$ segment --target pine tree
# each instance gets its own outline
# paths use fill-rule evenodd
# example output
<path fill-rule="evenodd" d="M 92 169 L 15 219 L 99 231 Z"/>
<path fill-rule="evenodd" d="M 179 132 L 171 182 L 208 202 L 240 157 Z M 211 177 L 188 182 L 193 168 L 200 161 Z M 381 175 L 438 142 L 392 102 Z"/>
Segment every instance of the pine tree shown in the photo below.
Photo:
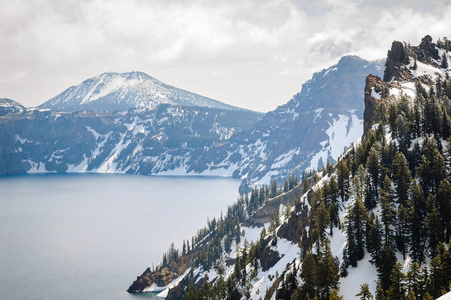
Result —
<path fill-rule="evenodd" d="M 431 261 L 429 265 L 430 269 L 429 285 L 427 289 L 428 293 L 435 299 L 441 296 L 443 290 L 448 291 L 450 287 L 451 282 L 449 266 L 449 259 L 450 261 L 449 252 L 445 246 L 442 242 L 439 246 L 438 253 Z"/>
<path fill-rule="evenodd" d="M 393 179 L 395 183 L 396 187 L 396 192 L 399 204 L 406 206 L 407 205 L 409 185 L 410 183 L 410 173 L 407 160 L 405 156 L 401 153 L 397 153 L 394 159 L 393 164 L 394 170 Z"/>
<path fill-rule="evenodd" d="M 430 194 L 427 201 L 427 216 L 425 219 L 425 231 L 427 238 L 427 246 L 429 255 L 431 258 L 437 256 L 437 246 L 440 242 L 444 240 L 443 230 L 441 226 L 440 217 L 439 213 L 437 211 L 435 204 L 435 198 Z"/>
<path fill-rule="evenodd" d="M 401 204 L 398 209 L 397 218 L 398 219 L 397 226 L 397 247 L 399 251 L 403 254 L 403 258 L 406 259 L 406 249 L 408 245 L 409 237 L 408 233 L 409 231 L 408 212 L 406 208 Z"/>
<path fill-rule="evenodd" d="M 360 285 L 360 292 L 354 296 L 360 296 L 360 300 L 371 300 L 373 299 L 373 295 L 371 293 L 369 289 L 369 285 L 366 283 Z"/>
<path fill-rule="evenodd" d="M 307 179 L 308 178 L 304 178 L 303 183 L 303 188 L 302 192 L 303 194 L 307 193 L 310 189 L 310 185 Z"/>
<path fill-rule="evenodd" d="M 380 280 L 378 280 L 376 284 L 376 300 L 387 300 L 386 294 L 383 288 L 382 287 Z"/>
<path fill-rule="evenodd" d="M 403 300 L 407 299 L 406 294 L 406 290 L 404 280 L 405 282 L 405 277 L 402 271 L 402 266 L 400 262 L 396 262 L 396 263 L 391 273 L 390 278 L 391 284 L 389 290 L 387 291 L 387 295 L 389 299 L 394 300 Z"/>
<path fill-rule="evenodd" d="M 340 296 L 338 293 L 337 289 L 333 289 L 333 290 L 331 294 L 328 299 L 329 300 L 344 300 L 343 296 Z"/>
<path fill-rule="evenodd" d="M 381 256 L 382 246 L 382 228 L 380 224 L 378 216 L 376 216 L 373 224 L 371 224 L 369 233 L 368 244 L 368 251 L 370 252 L 372 259 L 371 258 L 371 263 L 375 264 L 377 266 L 379 265 L 379 261 Z"/>
<path fill-rule="evenodd" d="M 424 292 L 423 279 L 424 281 L 423 275 L 421 272 L 420 266 L 415 262 L 414 262 L 410 264 L 409 270 L 406 277 L 407 281 L 407 288 L 408 292 L 414 296 L 413 300 L 422 300 L 423 298 Z"/>
<path fill-rule="evenodd" d="M 417 180 L 414 178 L 411 182 L 409 190 L 409 201 L 408 205 L 410 208 L 414 208 L 419 217 L 419 220 L 422 222 L 426 212 L 426 204 L 423 193 L 421 189 L 421 187 Z"/>
<path fill-rule="evenodd" d="M 339 280 L 339 272 L 338 263 L 334 259 L 330 247 L 330 241 L 326 238 L 321 244 L 320 248 L 320 252 L 318 266 L 318 290 L 320 299 L 328 299 L 334 289 L 338 290 Z"/>
<path fill-rule="evenodd" d="M 372 184 L 376 198 L 377 200 L 378 192 L 379 177 L 380 169 L 380 153 L 376 150 L 374 146 L 370 149 L 370 151 L 367 159 L 366 166 L 369 174 L 371 178 Z M 371 204 L 369 208 L 367 205 L 368 209 L 372 209 Z"/>
<path fill-rule="evenodd" d="M 447 69 L 448 68 L 448 64 L 447 57 L 445 52 L 444 51 L 441 59 L 442 60 L 441 64 L 441 68 Z"/>
<path fill-rule="evenodd" d="M 326 228 L 329 226 L 330 222 L 330 216 L 329 212 L 326 207 L 324 201 L 320 201 L 320 203 L 318 207 L 314 212 L 315 230 L 321 241 L 322 240 L 323 240 L 325 236 L 326 232 Z"/>
<path fill-rule="evenodd" d="M 312 254 L 308 253 L 305 258 L 302 265 L 301 269 L 300 276 L 303 281 L 301 288 L 301 292 L 303 296 L 303 300 L 307 295 L 311 298 L 317 295 L 317 288 L 316 290 L 318 280 L 317 275 L 317 268 L 315 260 Z"/>
<path fill-rule="evenodd" d="M 420 216 L 417 212 L 414 207 L 411 207 L 409 214 L 409 229 L 411 237 L 410 244 L 410 255 L 414 262 L 422 263 L 424 260 L 424 242 L 423 237 L 424 233 L 423 222 L 420 221 Z"/>
<path fill-rule="evenodd" d="M 421 162 L 419 166 L 417 168 L 416 172 L 419 177 L 419 179 L 423 194 L 426 197 L 432 190 L 432 182 L 433 180 L 431 172 L 431 163 L 424 154 L 421 157 Z"/>
<path fill-rule="evenodd" d="M 365 231 L 369 218 L 368 213 L 361 200 L 357 195 L 354 202 L 350 208 L 348 213 L 345 218 L 346 233 L 347 239 L 347 252 L 349 259 L 349 264 L 353 267 L 357 267 L 357 261 L 361 260 L 364 256 L 365 252 Z"/>
<path fill-rule="evenodd" d="M 382 247 L 381 256 L 379 260 L 379 264 L 376 267 L 380 284 L 383 291 L 389 290 L 391 283 L 390 276 L 393 269 L 397 260 L 396 259 L 395 253 L 389 245 L 386 244 Z"/>
<path fill-rule="evenodd" d="M 275 180 L 274 179 L 271 183 L 270 193 L 270 197 L 273 198 L 277 196 L 278 194 L 278 190 L 277 181 Z"/>
<path fill-rule="evenodd" d="M 446 179 L 447 174 L 446 173 L 445 164 L 445 160 L 443 156 L 439 151 L 438 149 L 434 149 L 431 166 L 432 166 L 432 174 L 433 182 L 432 186 L 433 190 L 432 191 L 434 196 L 438 194 L 437 193 L 440 183 L 441 182 Z"/>
<path fill-rule="evenodd" d="M 349 178 L 349 169 L 345 160 L 340 160 L 337 165 L 337 184 L 340 196 L 341 196 L 342 201 L 344 201 L 348 199 L 349 195 L 349 189 L 350 185 Z"/>
<path fill-rule="evenodd" d="M 283 192 L 285 193 L 289 191 L 289 184 L 288 179 L 285 179 L 284 183 L 284 187 Z"/>
<path fill-rule="evenodd" d="M 451 237 L 451 217 L 450 219 L 451 211 L 451 185 L 448 180 L 443 180 L 439 186 L 437 200 L 437 207 L 438 211 L 444 231 L 445 235 L 445 241 L 449 241 Z"/>
<path fill-rule="evenodd" d="M 394 192 L 391 186 L 391 180 L 386 175 L 382 183 L 382 187 L 380 191 L 380 198 L 382 214 L 381 216 L 381 220 L 384 227 L 384 238 L 385 244 L 392 245 L 394 244 L 392 231 L 391 227 L 395 225 L 396 215 L 395 209 L 392 204 L 393 202 L 393 196 Z"/>

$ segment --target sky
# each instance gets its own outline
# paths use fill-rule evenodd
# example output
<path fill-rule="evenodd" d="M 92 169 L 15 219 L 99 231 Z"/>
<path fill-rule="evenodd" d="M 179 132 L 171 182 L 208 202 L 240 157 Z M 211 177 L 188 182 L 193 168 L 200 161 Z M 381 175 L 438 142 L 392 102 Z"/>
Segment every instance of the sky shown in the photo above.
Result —
<path fill-rule="evenodd" d="M 451 1 L 447 0 L 383 0 L 379 1 L 357 0 L 269 0 L 229 0 L 225 1 L 205 0 L 110 0 L 0 0 L 0 98 L 10 98 L 28 107 L 39 105 L 72 86 L 105 72 L 119 72 L 142 71 L 168 84 L 233 105 L 263 112 L 272 110 L 288 101 L 315 72 L 334 64 L 344 55 L 353 54 L 369 60 L 384 58 L 393 41 L 398 40 L 417 45 L 427 33 L 435 39 L 451 35 Z"/>

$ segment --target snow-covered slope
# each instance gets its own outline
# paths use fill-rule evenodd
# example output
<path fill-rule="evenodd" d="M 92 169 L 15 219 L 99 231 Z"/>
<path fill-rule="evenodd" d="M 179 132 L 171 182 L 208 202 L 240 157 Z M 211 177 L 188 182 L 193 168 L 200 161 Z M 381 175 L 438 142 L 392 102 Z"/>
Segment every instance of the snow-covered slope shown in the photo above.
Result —
<path fill-rule="evenodd" d="M 384 61 L 367 61 L 355 56 L 345 56 L 335 65 L 314 74 L 312 78 L 302 85 L 302 90 L 287 103 L 268 113 L 257 123 L 253 129 L 238 135 L 231 139 L 230 145 L 224 148 L 221 157 L 226 157 L 218 165 L 228 165 L 232 163 L 238 163 L 239 177 L 250 178 L 252 182 L 259 182 L 268 183 L 273 179 L 279 179 L 287 176 L 289 172 L 294 172 L 299 177 L 304 170 L 316 169 L 326 165 L 328 159 L 332 162 L 336 161 L 339 155 L 363 133 L 362 125 L 364 106 L 363 100 L 364 96 L 365 77 L 369 74 L 382 75 Z"/>
<path fill-rule="evenodd" d="M 322 172 L 317 174 L 318 180 L 310 179 L 311 189 L 300 197 L 300 191 L 305 191 L 301 185 L 292 190 L 272 199 L 266 199 L 263 206 L 254 213 L 248 211 L 252 208 L 252 198 L 256 197 L 253 190 L 250 199 L 243 200 L 242 204 L 236 206 L 241 210 L 241 214 L 249 218 L 237 226 L 234 220 L 232 225 L 238 228 L 239 239 L 220 226 L 208 232 L 205 237 L 193 247 L 193 253 L 187 254 L 191 262 L 198 260 L 207 260 L 219 247 L 221 255 L 205 266 L 201 264 L 191 263 L 190 275 L 183 283 L 179 280 L 179 287 L 165 288 L 161 296 L 182 295 L 185 287 L 189 284 L 201 293 L 207 285 L 203 285 L 207 279 L 214 286 L 221 290 L 220 282 L 230 280 L 233 284 L 226 289 L 237 299 L 293 299 L 294 291 L 304 284 L 299 271 L 307 253 L 313 253 L 318 264 L 322 263 L 323 249 L 319 250 L 318 244 L 321 219 L 327 219 L 323 231 L 325 240 L 330 240 L 330 249 L 342 271 L 347 270 L 339 280 L 339 294 L 346 299 L 359 299 L 358 295 L 362 284 L 366 283 L 372 295 L 376 296 L 376 282 L 385 270 L 376 270 L 375 263 L 370 261 L 371 256 L 378 257 L 376 251 L 364 246 L 362 257 L 358 258 L 354 268 L 350 262 L 350 250 L 353 237 L 358 228 L 348 227 L 352 214 L 356 220 L 362 220 L 364 216 L 352 207 L 359 203 L 366 208 L 365 213 L 371 213 L 381 219 L 382 213 L 382 186 L 380 192 L 379 201 L 370 190 L 372 181 L 365 168 L 367 161 L 366 157 L 362 158 L 362 154 L 372 146 L 376 149 L 387 146 L 391 141 L 392 134 L 388 125 L 379 128 L 386 130 L 385 134 L 380 134 L 380 142 L 376 133 L 362 138 L 360 148 L 358 143 L 360 135 L 349 135 L 350 129 L 345 124 L 353 123 L 346 113 L 337 115 L 341 117 L 333 118 L 334 110 L 326 114 L 327 106 L 320 106 L 321 100 L 296 103 L 296 97 L 288 104 L 265 116 L 259 123 L 267 122 L 267 128 L 274 128 L 269 114 L 286 114 L 285 121 L 298 118 L 297 111 L 287 109 L 291 102 L 295 108 L 299 106 L 305 107 L 313 124 L 318 124 L 322 118 L 329 116 L 334 122 L 325 122 L 330 126 L 320 127 L 320 132 L 325 132 L 329 138 L 326 142 L 320 144 L 324 149 L 328 147 L 327 142 L 336 145 L 348 136 L 356 144 L 341 157 L 343 175 L 347 173 L 346 169 L 360 165 L 357 169 L 347 175 L 350 186 L 348 197 L 341 198 L 338 193 L 334 196 L 330 195 L 332 188 L 331 178 L 335 179 L 335 190 L 337 191 L 338 171 L 339 167 L 329 169 L 329 174 Z M 443 67 L 445 58 L 450 63 L 450 55 L 434 45 L 427 46 L 437 51 L 440 60 L 433 61 L 430 55 L 419 55 L 428 49 L 421 47 L 407 50 L 424 59 L 418 61 L 415 71 L 413 57 L 406 56 L 401 59 L 406 63 L 398 64 L 395 72 L 385 82 L 379 78 L 376 82 L 367 80 L 365 90 L 366 96 L 382 103 L 386 101 L 400 101 L 400 94 L 415 96 L 417 90 L 413 87 L 415 81 L 420 82 L 426 90 L 431 90 L 431 96 L 437 92 L 435 83 L 447 76 L 451 69 Z M 252 142 L 246 146 L 260 159 L 259 164 L 267 159 L 270 137 L 279 131 L 267 130 L 258 135 L 253 143 L 248 134 L 245 137 Z M 393 252 L 393 259 L 399 263 L 401 272 L 405 274 L 409 271 L 410 263 L 415 259 L 409 256 L 414 249 L 409 249 L 404 257 L 398 246 L 389 245 Z M 151 272 L 149 269 L 134 282 L 128 291 L 139 292 L 161 269 Z M 271 167 L 275 169 L 281 165 L 287 164 L 298 153 L 294 151 L 285 151 L 285 155 L 279 157 Z M 398 194 L 390 192 L 391 204 L 396 211 L 401 206 Z M 188 265 L 175 263 L 167 267 L 170 273 L 180 267 L 178 274 L 185 274 L 183 270 Z M 339 218 L 336 224 L 329 223 L 335 202 Z M 221 250 L 231 235 L 236 243 L 228 250 Z M 364 235 L 359 237 L 363 244 L 369 243 L 370 235 L 366 230 Z M 399 233 L 393 224 L 383 230 L 392 231 L 393 238 Z M 388 170 L 386 163 L 379 157 L 380 169 Z M 436 294 L 436 299 L 442 292 L 441 288 L 435 290 L 427 287 Z M 326 77 L 335 68 L 331 68 L 320 73 Z M 285 290 L 293 294 L 282 297 L 278 293 Z M 374 207 L 365 202 L 372 194 Z M 363 225 L 359 228 L 367 230 L 371 219 L 365 217 L 368 226 Z M 325 209 L 330 209 L 329 212 L 318 213 L 322 204 Z M 431 242 L 427 236 L 421 236 L 425 244 Z M 236 153 L 241 153 L 245 157 L 245 148 L 241 147 Z M 426 264 L 431 260 L 431 253 L 427 253 Z M 451 297 L 449 293 L 439 299 L 447 299 Z M 320 81 L 316 73 L 312 81 Z M 448 284 L 446 280 L 443 290 L 448 290 Z M 227 228 L 231 226 L 225 221 L 222 225 Z M 302 93 L 312 91 L 303 87 Z M 448 143 L 442 139 L 443 149 Z M 286 123 L 282 122 L 275 125 L 282 127 Z M 397 186 L 392 181 L 386 186 Z M 379 240 L 379 245 L 390 242 Z M 415 216 L 415 209 L 412 205 L 411 212 Z M 433 201 L 428 199 L 429 205 L 434 206 Z M 284 140 L 283 132 L 278 140 Z M 352 116 L 356 111 L 347 111 Z M 250 137 L 258 130 L 254 128 Z M 432 278 L 432 265 L 429 274 Z M 423 288 L 428 285 L 421 282 Z M 294 288 L 290 284 L 295 281 Z M 398 139 L 394 144 L 400 144 Z M 328 150 L 328 155 L 334 151 Z M 435 273 L 441 276 L 445 273 Z M 436 212 L 434 207 L 431 214 Z M 388 60 L 388 67 L 392 63 Z M 436 264 L 435 268 L 440 269 Z"/>
<path fill-rule="evenodd" d="M 19 103 L 13 100 L 4 98 L 0 98 L 0 116 L 7 115 L 5 114 L 12 113 L 21 113 L 25 111 L 25 108 Z"/>
<path fill-rule="evenodd" d="M 19 158 L 13 170 L 30 173 L 45 172 L 80 172 L 125 173 L 148 175 L 210 175 L 233 176 L 234 165 L 219 168 L 211 165 L 211 159 L 203 153 L 228 141 L 233 134 L 251 127 L 262 114 L 244 110 L 227 110 L 189 106 L 175 106 L 164 104 L 154 109 L 131 109 L 119 112 L 89 112 L 67 113 L 44 110 L 28 110 L 22 114 L 7 115 L 0 120 L 0 128 L 5 136 L 0 142 L 0 151 L 13 154 Z M 0 169 L 0 174 L 8 174 L 8 168 Z M 2 156 L 0 161 L 7 160 L 9 156 Z"/>
<path fill-rule="evenodd" d="M 161 104 L 169 104 L 187 106 L 195 106 L 217 108 L 231 110 L 241 110 L 239 108 L 165 84 L 150 76 L 141 72 L 131 72 L 127 73 L 104 73 L 100 75 L 86 80 L 82 83 L 76 86 L 72 86 L 60 94 L 39 106 L 41 108 L 67 112 L 71 111 L 94 110 L 104 111 L 123 110 L 131 108 L 153 108 Z"/>

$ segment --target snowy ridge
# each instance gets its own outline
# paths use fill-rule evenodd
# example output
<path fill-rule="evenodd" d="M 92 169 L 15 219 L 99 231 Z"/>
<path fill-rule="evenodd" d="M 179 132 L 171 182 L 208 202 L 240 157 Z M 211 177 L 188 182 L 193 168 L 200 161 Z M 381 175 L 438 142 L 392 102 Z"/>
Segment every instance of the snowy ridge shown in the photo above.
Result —
<path fill-rule="evenodd" d="M 101 111 L 124 110 L 131 108 L 154 108 L 161 104 L 167 104 L 187 106 L 194 106 L 215 108 L 231 110 L 242 110 L 239 108 L 229 105 L 165 84 L 150 76 L 141 72 L 132 72 L 128 73 L 104 73 L 100 75 L 89 79 L 78 85 L 69 88 L 40 106 L 42 108 L 64 111 L 101 110 Z"/>

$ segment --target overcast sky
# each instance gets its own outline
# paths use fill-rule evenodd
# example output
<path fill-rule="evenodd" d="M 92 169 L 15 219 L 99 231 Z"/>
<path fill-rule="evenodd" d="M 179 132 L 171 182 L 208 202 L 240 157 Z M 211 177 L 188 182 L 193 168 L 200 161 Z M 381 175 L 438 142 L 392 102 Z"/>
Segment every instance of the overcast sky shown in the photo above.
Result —
<path fill-rule="evenodd" d="M 425 34 L 429 34 L 435 39 L 445 36 L 451 37 L 451 2 L 447 0 L 373 1 L 339 0 L 276 0 L 272 1 L 252 0 L 229 0 L 225 1 L 201 0 L 136 0 L 132 1 L 82 0 L 69 1 L 57 0 L 0 0 L 0 98 L 11 98 L 27 106 L 38 105 L 88 78 L 110 71 L 119 72 L 142 71 L 168 84 L 231 104 L 260 111 L 269 111 L 288 101 L 315 72 L 337 62 L 342 55 L 355 54 L 367 59 L 384 58 L 393 40 L 409 41 L 417 45 Z"/>

